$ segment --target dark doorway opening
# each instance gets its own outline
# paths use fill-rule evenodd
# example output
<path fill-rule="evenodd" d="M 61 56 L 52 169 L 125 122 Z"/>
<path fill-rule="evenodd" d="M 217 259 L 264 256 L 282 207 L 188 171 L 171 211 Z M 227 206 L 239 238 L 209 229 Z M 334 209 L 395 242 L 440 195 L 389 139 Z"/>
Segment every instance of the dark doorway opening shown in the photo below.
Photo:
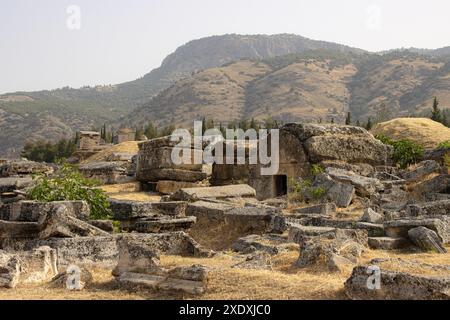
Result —
<path fill-rule="evenodd" d="M 285 175 L 278 175 L 274 176 L 275 191 L 276 197 L 286 195 L 287 193 L 287 176 Z"/>

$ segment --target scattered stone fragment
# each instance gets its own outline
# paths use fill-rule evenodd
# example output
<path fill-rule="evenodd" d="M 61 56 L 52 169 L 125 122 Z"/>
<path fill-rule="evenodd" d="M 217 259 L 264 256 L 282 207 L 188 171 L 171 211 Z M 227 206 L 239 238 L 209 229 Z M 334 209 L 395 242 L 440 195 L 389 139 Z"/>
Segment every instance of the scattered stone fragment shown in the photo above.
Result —
<path fill-rule="evenodd" d="M 431 217 L 445 215 L 450 215 L 450 198 L 449 200 L 445 200 L 415 204 L 409 205 L 407 208 L 407 215 L 414 217 L 418 217 L 420 216 L 427 217 Z"/>
<path fill-rule="evenodd" d="M 374 224 L 382 223 L 383 221 L 383 216 L 370 208 L 366 208 L 364 211 L 364 213 L 360 220 L 361 222 L 376 223 Z"/>
<path fill-rule="evenodd" d="M 46 239 L 54 237 L 81 237 L 108 236 L 108 233 L 86 222 L 73 217 L 66 207 L 59 207 L 54 211 L 50 211 L 45 215 L 40 218 L 38 223 L 41 230 L 39 234 L 39 239 Z"/>
<path fill-rule="evenodd" d="M 355 189 L 352 185 L 339 182 L 332 179 L 329 175 L 325 174 L 321 174 L 316 177 L 314 183 L 314 187 L 321 187 L 325 189 L 326 195 L 326 199 L 330 201 L 335 203 L 339 208 L 344 208 L 349 206 L 352 201 L 355 194 Z"/>
<path fill-rule="evenodd" d="M 421 180 L 432 173 L 442 171 L 442 169 L 438 162 L 437 162 L 433 160 L 427 160 L 421 162 L 415 166 L 413 170 L 409 170 L 402 173 L 401 174 L 401 178 L 402 178 L 406 180 L 410 183 L 419 181 Z"/>
<path fill-rule="evenodd" d="M 408 231 L 408 235 L 411 241 L 418 247 L 426 251 L 434 251 L 440 253 L 446 253 L 447 251 L 442 244 L 442 239 L 434 231 L 421 226 L 416 228 L 411 229 Z"/>
<path fill-rule="evenodd" d="M 294 212 L 299 213 L 304 213 L 309 214 L 307 213 L 313 214 L 330 215 L 336 213 L 336 205 L 333 203 L 325 203 L 323 204 L 319 204 L 317 205 L 300 208 L 295 209 Z"/>
<path fill-rule="evenodd" d="M 239 238 L 232 246 L 232 250 L 246 254 L 253 253 L 257 251 L 262 251 L 272 255 L 274 255 L 286 250 L 287 244 L 285 239 L 279 236 L 275 235 L 265 234 L 267 235 L 250 235 L 243 237 Z"/>
<path fill-rule="evenodd" d="M 248 255 L 245 259 L 245 261 L 240 262 L 232 266 L 232 268 L 251 269 L 268 270 L 272 270 L 271 256 L 269 253 L 262 251 L 263 252 L 259 251 Z"/>
<path fill-rule="evenodd" d="M 162 216 L 155 218 L 148 218 L 140 219 L 133 223 L 131 230 L 144 233 L 153 233 L 173 231 L 188 231 L 197 220 L 197 218 L 193 216 L 172 218 L 167 216 Z"/>
<path fill-rule="evenodd" d="M 408 270 L 413 270 L 419 267 L 424 269 L 437 270 L 441 270 L 435 275 L 416 274 L 400 271 L 392 270 L 392 265 L 399 264 L 393 260 L 389 260 L 386 269 L 375 260 L 368 265 L 355 267 L 350 277 L 345 283 L 345 292 L 348 297 L 355 300 L 446 300 L 450 299 L 450 267 L 446 266 L 433 266 L 416 263 L 408 263 Z M 380 270 L 380 280 L 379 287 L 375 286 L 377 282 L 373 281 L 377 266 Z"/>
<path fill-rule="evenodd" d="M 239 185 L 218 186 L 210 187 L 186 188 L 180 190 L 171 196 L 172 200 L 193 201 L 200 199 L 219 199 L 228 198 L 243 197 L 241 198 L 250 197 L 255 197 L 256 195 L 255 189 L 245 184 Z"/>
<path fill-rule="evenodd" d="M 410 243 L 407 239 L 403 238 L 380 237 L 369 237 L 368 240 L 368 244 L 371 249 L 390 250 L 402 249 L 405 248 L 410 245 Z"/>
<path fill-rule="evenodd" d="M 351 171 L 341 169 L 331 168 L 327 168 L 326 172 L 328 173 L 331 178 L 337 181 L 353 185 L 355 188 L 355 192 L 360 196 L 367 197 L 374 193 L 378 192 L 384 188 L 382 183 L 378 179 L 374 178 L 370 178 L 359 175 Z"/>
<path fill-rule="evenodd" d="M 392 237 L 399 237 L 408 238 L 408 231 L 411 229 L 422 226 L 435 231 L 442 240 L 444 244 L 449 243 L 450 239 L 449 225 L 447 221 L 435 218 L 434 219 L 429 218 L 429 219 L 400 220 L 389 221 L 384 223 L 385 230 L 387 236 Z"/>
<path fill-rule="evenodd" d="M 109 233 L 113 233 L 114 231 L 114 225 L 112 221 L 110 220 L 90 220 L 89 223 L 95 227 L 96 227 L 104 231 Z"/>
<path fill-rule="evenodd" d="M 63 288 L 69 290 L 83 290 L 87 286 L 92 283 L 93 279 L 92 273 L 88 269 L 84 267 L 80 267 L 72 265 L 71 268 L 65 270 L 56 275 L 51 281 L 49 285 L 52 288 Z M 78 278 L 75 281 L 74 276 Z"/>

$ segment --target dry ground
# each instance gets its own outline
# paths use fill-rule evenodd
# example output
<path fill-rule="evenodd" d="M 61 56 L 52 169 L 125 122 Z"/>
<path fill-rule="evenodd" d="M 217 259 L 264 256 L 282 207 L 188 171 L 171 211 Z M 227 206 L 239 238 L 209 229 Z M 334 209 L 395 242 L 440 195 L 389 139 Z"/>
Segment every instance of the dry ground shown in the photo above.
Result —
<path fill-rule="evenodd" d="M 209 267 L 211 270 L 207 293 L 198 297 L 178 295 L 169 295 L 164 292 L 157 292 L 141 288 L 137 288 L 132 291 L 121 289 L 115 283 L 110 270 L 98 269 L 93 269 L 94 282 L 81 292 L 73 292 L 62 289 L 50 288 L 46 285 L 34 286 L 21 286 L 15 289 L 0 289 L 0 300 L 13 299 L 155 299 L 289 299 L 299 300 L 304 299 L 346 299 L 343 289 L 343 284 L 351 273 L 351 268 L 341 273 L 331 273 L 318 267 L 314 268 L 299 269 L 294 266 L 298 256 L 298 251 L 289 251 L 272 257 L 273 270 L 257 270 L 232 268 L 232 266 L 243 259 L 239 255 L 229 252 L 220 253 L 212 258 L 195 258 L 175 256 L 161 256 L 161 263 L 166 267 L 181 265 L 201 264 Z M 450 254 L 417 253 L 396 251 L 369 250 L 363 254 L 361 263 L 366 263 L 374 258 L 399 258 L 410 261 L 417 261 L 435 264 L 450 265 Z M 406 271 L 415 273 L 424 274 L 427 270 L 418 269 Z"/>

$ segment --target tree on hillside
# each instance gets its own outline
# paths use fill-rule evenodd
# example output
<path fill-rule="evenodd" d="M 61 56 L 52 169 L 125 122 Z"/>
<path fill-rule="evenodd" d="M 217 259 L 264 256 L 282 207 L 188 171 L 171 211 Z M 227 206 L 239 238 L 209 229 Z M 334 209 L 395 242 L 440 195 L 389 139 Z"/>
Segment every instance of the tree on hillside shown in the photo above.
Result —
<path fill-rule="evenodd" d="M 435 98 L 434 96 L 432 110 L 431 115 L 431 119 L 434 121 L 438 122 L 442 122 L 442 116 L 441 111 L 439 108 L 439 102 L 436 96 Z"/>
<path fill-rule="evenodd" d="M 369 130 L 372 128 L 373 124 L 371 118 L 372 117 L 369 117 L 365 126 L 366 129 Z"/>
<path fill-rule="evenodd" d="M 345 122 L 346 125 L 351 125 L 351 112 L 348 112 L 347 115 Z"/>
<path fill-rule="evenodd" d="M 157 127 L 152 123 L 154 122 L 149 122 L 144 131 L 145 136 L 149 139 L 154 139 L 158 137 L 158 131 Z"/>

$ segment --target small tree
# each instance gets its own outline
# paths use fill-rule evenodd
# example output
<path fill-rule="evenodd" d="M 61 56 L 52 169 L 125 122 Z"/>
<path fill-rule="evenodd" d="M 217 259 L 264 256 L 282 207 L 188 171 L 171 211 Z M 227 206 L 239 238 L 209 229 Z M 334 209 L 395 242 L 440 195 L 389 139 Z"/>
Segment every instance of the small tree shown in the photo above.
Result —
<path fill-rule="evenodd" d="M 365 128 L 368 130 L 372 130 L 371 129 L 373 125 L 372 122 L 371 117 L 369 117 L 366 124 Z"/>
<path fill-rule="evenodd" d="M 347 115 L 345 122 L 346 125 L 351 125 L 351 112 L 348 112 Z"/>
<path fill-rule="evenodd" d="M 439 108 L 439 102 L 436 96 L 435 98 L 434 96 L 432 110 L 431 115 L 431 119 L 434 121 L 438 122 L 442 122 L 442 116 L 441 112 Z"/>

